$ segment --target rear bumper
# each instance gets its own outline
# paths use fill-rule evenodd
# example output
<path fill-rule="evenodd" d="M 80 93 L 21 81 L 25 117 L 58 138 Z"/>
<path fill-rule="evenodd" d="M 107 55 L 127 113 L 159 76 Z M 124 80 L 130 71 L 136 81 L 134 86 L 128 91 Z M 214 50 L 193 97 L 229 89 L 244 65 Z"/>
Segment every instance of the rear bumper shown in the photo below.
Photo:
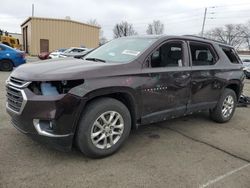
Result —
<path fill-rule="evenodd" d="M 78 97 L 70 94 L 54 96 L 39 96 L 34 94 L 27 88 L 22 90 L 26 97 L 25 105 L 21 112 L 16 112 L 12 109 L 7 106 L 6 107 L 8 113 L 11 117 L 11 121 L 14 127 L 23 133 L 28 135 L 34 139 L 47 145 L 55 148 L 61 150 L 66 151 L 70 150 L 72 146 L 75 129 L 77 125 L 79 116 L 81 111 L 80 108 L 82 100 Z"/>

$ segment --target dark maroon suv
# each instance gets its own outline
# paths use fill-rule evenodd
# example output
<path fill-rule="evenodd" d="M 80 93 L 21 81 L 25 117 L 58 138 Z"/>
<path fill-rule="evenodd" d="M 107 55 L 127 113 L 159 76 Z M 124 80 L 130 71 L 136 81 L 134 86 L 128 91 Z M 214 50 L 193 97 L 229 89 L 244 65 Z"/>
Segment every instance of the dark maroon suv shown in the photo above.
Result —
<path fill-rule="evenodd" d="M 62 150 L 70 150 L 74 141 L 81 151 L 89 157 L 101 157 L 109 155 L 118 150 L 127 138 L 131 130 L 139 125 L 148 124 L 182 116 L 196 111 L 209 110 L 212 119 L 221 123 L 229 121 L 233 115 L 243 87 L 244 75 L 241 62 L 235 51 L 231 46 L 198 37 L 186 36 L 179 37 L 171 36 L 149 36 L 145 37 L 129 37 L 116 39 L 96 49 L 81 59 L 68 58 L 23 65 L 16 69 L 10 76 L 6 82 L 7 94 L 7 111 L 10 115 L 13 125 L 20 131 L 32 137 Z"/>

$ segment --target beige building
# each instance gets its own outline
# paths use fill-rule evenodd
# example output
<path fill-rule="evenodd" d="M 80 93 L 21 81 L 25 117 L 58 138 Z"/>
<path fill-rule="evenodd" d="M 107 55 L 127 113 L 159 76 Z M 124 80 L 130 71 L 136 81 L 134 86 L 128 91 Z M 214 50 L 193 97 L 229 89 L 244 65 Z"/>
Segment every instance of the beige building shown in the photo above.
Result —
<path fill-rule="evenodd" d="M 21 25 L 23 40 L 23 50 L 31 55 L 37 55 L 42 52 L 49 52 L 59 48 L 79 47 L 84 46 L 88 48 L 96 48 L 99 44 L 99 32 L 100 28 L 98 27 L 83 23 L 67 19 L 56 19 L 48 18 L 30 17 L 24 21 Z"/>

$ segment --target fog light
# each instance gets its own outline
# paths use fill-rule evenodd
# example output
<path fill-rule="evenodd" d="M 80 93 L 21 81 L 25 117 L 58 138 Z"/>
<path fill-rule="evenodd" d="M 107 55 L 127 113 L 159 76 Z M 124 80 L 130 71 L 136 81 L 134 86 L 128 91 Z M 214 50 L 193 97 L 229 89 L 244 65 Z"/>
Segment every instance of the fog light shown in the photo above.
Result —
<path fill-rule="evenodd" d="M 33 124 L 38 134 L 43 136 L 52 137 L 65 137 L 70 136 L 70 134 L 66 134 L 60 135 L 54 133 L 53 130 L 55 127 L 55 123 L 53 121 L 47 120 L 33 119 Z"/>
<path fill-rule="evenodd" d="M 33 123 L 36 129 L 39 134 L 43 134 L 44 132 L 49 133 L 53 133 L 54 123 L 52 121 L 48 120 L 33 119 Z"/>

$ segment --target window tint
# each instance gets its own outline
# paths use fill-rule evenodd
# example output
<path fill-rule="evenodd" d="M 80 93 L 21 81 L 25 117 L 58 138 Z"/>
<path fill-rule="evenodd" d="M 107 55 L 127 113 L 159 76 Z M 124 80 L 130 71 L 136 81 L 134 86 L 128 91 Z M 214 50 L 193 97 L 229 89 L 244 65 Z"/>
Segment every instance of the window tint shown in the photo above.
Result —
<path fill-rule="evenodd" d="M 190 47 L 192 59 L 192 65 L 195 66 L 213 65 L 215 64 L 215 59 L 216 59 L 214 54 L 213 54 L 210 46 L 205 44 L 191 43 L 190 42 Z"/>
<path fill-rule="evenodd" d="M 182 67 L 183 65 L 183 50 L 182 43 L 180 42 L 169 42 L 165 44 L 164 44 L 151 55 L 151 67 Z"/>
<path fill-rule="evenodd" d="M 235 49 L 225 47 L 221 47 L 223 51 L 226 55 L 227 56 L 231 63 L 239 64 L 240 62 L 235 51 L 233 50 Z"/>

